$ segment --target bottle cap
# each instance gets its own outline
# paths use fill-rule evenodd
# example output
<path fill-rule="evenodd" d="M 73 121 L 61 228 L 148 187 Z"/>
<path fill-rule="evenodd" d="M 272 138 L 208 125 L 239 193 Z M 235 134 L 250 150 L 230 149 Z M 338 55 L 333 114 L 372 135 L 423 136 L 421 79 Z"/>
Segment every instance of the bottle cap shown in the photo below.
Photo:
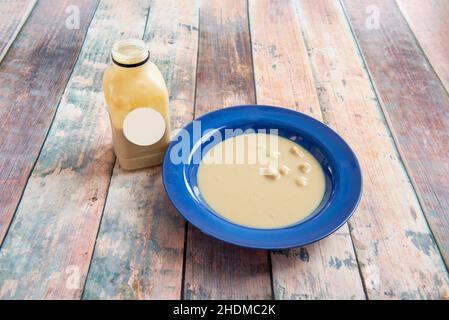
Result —
<path fill-rule="evenodd" d="M 111 54 L 113 62 L 119 65 L 124 66 L 131 66 L 138 65 L 148 60 L 149 56 L 149 52 L 147 49 L 144 41 L 140 39 L 126 39 L 124 40 L 120 40 L 114 43 Z"/>
<path fill-rule="evenodd" d="M 145 107 L 135 109 L 126 116 L 123 123 L 123 135 L 131 142 L 140 146 L 149 146 L 159 141 L 164 135 L 166 128 L 166 124 L 164 119 L 160 113 L 151 108 Z"/>

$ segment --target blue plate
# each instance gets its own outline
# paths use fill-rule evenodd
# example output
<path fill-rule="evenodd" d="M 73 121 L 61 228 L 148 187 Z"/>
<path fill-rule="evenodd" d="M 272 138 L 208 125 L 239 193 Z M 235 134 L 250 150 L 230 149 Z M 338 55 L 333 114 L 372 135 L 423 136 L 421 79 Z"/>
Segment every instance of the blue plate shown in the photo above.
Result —
<path fill-rule="evenodd" d="M 308 116 L 285 108 L 249 105 L 224 108 L 204 115 L 188 125 L 174 137 L 165 155 L 163 165 L 163 182 L 169 198 L 178 211 L 192 224 L 205 233 L 229 243 L 247 247 L 265 249 L 281 249 L 302 246 L 319 240 L 334 232 L 348 220 L 357 206 L 361 195 L 362 181 L 360 166 L 352 150 L 338 134 L 322 123 Z M 221 141 L 210 137 L 219 132 L 224 138 L 224 129 L 247 129 L 277 129 L 279 135 L 297 143 L 309 151 L 320 163 L 326 175 L 326 191 L 322 202 L 312 215 L 296 224 L 281 228 L 271 229 L 259 229 L 239 225 L 226 220 L 214 212 L 203 199 L 197 183 L 197 175 L 200 158 L 213 146 Z"/>

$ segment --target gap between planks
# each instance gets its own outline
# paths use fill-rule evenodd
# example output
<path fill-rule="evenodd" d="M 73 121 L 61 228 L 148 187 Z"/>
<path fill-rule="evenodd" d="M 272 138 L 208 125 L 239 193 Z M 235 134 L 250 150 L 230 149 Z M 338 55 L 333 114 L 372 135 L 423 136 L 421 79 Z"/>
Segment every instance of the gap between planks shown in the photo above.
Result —
<path fill-rule="evenodd" d="M 87 45 L 87 37 L 96 38 L 95 28 L 89 29 L 88 34 L 81 53 L 66 89 L 48 136 L 33 172 L 29 180 L 16 216 L 0 253 L 1 280 L 0 296 L 10 298 L 75 298 L 79 295 L 93 245 L 92 236 L 96 237 L 95 218 L 101 210 L 102 176 L 109 178 L 111 165 L 107 158 L 113 159 L 108 122 L 97 122 L 97 118 L 107 119 L 107 115 L 99 102 L 101 76 L 104 64 L 109 58 L 109 47 L 97 52 L 94 46 Z M 99 133 L 107 131 L 106 149 L 100 147 L 103 141 Z M 83 231 L 83 226 L 93 233 L 77 237 L 77 232 Z M 89 166 L 89 162 L 96 162 L 97 166 Z M 94 19 L 98 20 L 98 10 Z M 110 27 L 102 29 L 110 31 Z"/>
<path fill-rule="evenodd" d="M 449 37 L 447 31 L 449 27 L 449 7 L 446 0 L 432 0 L 428 1 L 406 0 L 395 0 L 416 40 L 417 43 L 425 54 L 429 65 L 432 66 L 434 71 L 444 86 L 449 95 L 449 61 L 447 53 L 449 50 Z"/>
<path fill-rule="evenodd" d="M 321 121 L 323 120 L 309 59 L 292 1 L 259 1 L 250 1 L 251 34 L 253 41 L 254 71 L 257 96 L 257 102 L 261 104 L 278 105 L 300 111 Z M 274 297 L 278 299 L 365 299 L 365 295 L 352 242 L 346 223 L 334 234 L 316 243 L 300 248 L 271 252 Z"/>
<path fill-rule="evenodd" d="M 255 103 L 254 85 L 252 71 L 251 52 L 248 28 L 246 1 L 202 1 L 200 18 L 200 37 L 197 78 L 197 89 L 195 111 L 195 118 L 210 111 L 231 105 L 242 104 L 251 104 Z M 252 250 L 227 244 L 221 241 L 211 238 L 189 224 L 187 247 L 184 286 L 184 299 L 252 299 L 271 298 L 272 291 L 269 267 L 268 252 L 261 250 Z"/>
<path fill-rule="evenodd" d="M 180 297 L 182 280 L 183 254 L 185 239 L 185 222 L 169 202 L 162 185 L 161 168 L 156 167 L 130 172 L 123 171 L 116 163 L 114 170 L 91 266 L 82 299 L 175 299 Z M 152 60 L 161 70 L 166 80 L 170 95 L 170 109 L 173 128 L 180 128 L 192 120 L 198 35 L 198 8 L 197 1 L 186 1 L 181 4 L 175 0 L 169 1 L 152 1 L 143 39 L 148 42 Z"/>
<path fill-rule="evenodd" d="M 85 13 L 81 19 L 79 30 L 74 31 L 63 28 L 57 28 L 57 24 L 62 22 L 64 18 L 63 10 L 67 7 L 67 3 L 62 1 L 52 8 L 51 14 L 51 23 L 42 23 L 44 14 L 48 19 L 48 7 L 51 1 L 42 1 L 37 4 L 11 46 L 0 65 L 0 78 L 4 85 L 2 89 L 4 94 L 0 100 L 0 117 L 3 121 L 0 126 L 4 140 L 0 152 L 7 149 L 0 161 L 0 241 L 2 245 L 23 194 L 26 185 L 40 153 L 68 80 L 78 57 L 89 24 L 98 4 L 95 0 L 80 1 L 79 6 Z M 67 44 L 53 40 L 57 37 L 66 39 Z M 47 78 L 47 73 L 52 73 L 53 77 Z M 58 56 L 51 52 L 59 50 Z M 16 92 L 21 92 L 21 96 L 17 96 Z M 41 92 L 49 92 L 43 96 Z M 28 112 L 22 112 L 25 107 Z M 33 131 L 29 130 L 32 125 Z"/>
<path fill-rule="evenodd" d="M 25 23 L 30 15 L 34 7 L 38 0 L 24 0 L 24 2 L 28 4 L 22 9 L 24 11 L 20 10 L 20 5 L 17 0 L 14 4 L 16 10 L 19 9 L 20 18 L 16 21 L 13 20 L 13 25 L 16 24 L 15 26 L 10 26 L 14 31 L 9 35 L 7 35 L 7 41 L 2 41 L 5 39 L 0 39 L 0 64 L 22 28 Z M 11 20 L 5 19 L 2 22 L 6 24 Z M 14 15 L 8 17 L 10 18 L 14 18 Z M 5 2 L 0 5 L 7 5 Z M 9 29 L 6 27 L 6 32 Z"/>
<path fill-rule="evenodd" d="M 340 4 L 330 1 L 316 2 L 298 0 L 300 21 L 303 28 L 317 83 L 320 101 L 327 120 L 351 145 L 358 155 L 364 176 L 364 193 L 358 210 L 349 222 L 354 243 L 369 298 L 386 299 L 440 298 L 448 288 L 448 278 L 437 249 L 433 241 L 413 189 L 407 179 L 407 175 L 396 153 L 395 144 L 388 132 L 388 127 L 379 106 L 350 29 Z M 424 250 L 417 242 L 417 235 L 430 242 Z M 416 216 L 412 218 L 408 212 L 411 204 Z M 363 123 L 370 123 L 369 130 Z M 365 140 L 370 140 L 370 145 L 366 144 Z"/>
<path fill-rule="evenodd" d="M 379 101 L 397 148 L 425 215 L 426 220 L 433 235 L 448 266 L 449 252 L 449 239 L 447 231 L 449 227 L 449 219 L 446 213 L 449 206 L 448 197 L 448 183 L 449 168 L 446 160 L 449 150 L 445 141 L 449 127 L 449 98 L 445 87 L 419 43 L 413 31 L 394 1 L 376 1 L 370 3 L 377 6 L 383 20 L 380 31 L 367 31 L 361 24 L 360 5 L 347 0 L 345 13 L 352 21 L 354 35 L 358 36 L 357 43 Z M 384 48 L 385 53 L 376 49 L 380 47 Z M 389 33 L 394 28 L 395 32 L 394 36 Z M 437 63 L 442 61 L 437 59 Z"/>

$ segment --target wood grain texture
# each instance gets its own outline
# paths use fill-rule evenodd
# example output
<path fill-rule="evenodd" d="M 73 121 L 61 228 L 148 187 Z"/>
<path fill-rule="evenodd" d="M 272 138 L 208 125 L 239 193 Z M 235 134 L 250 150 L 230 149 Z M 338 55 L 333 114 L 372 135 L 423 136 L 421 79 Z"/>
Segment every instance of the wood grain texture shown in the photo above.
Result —
<path fill-rule="evenodd" d="M 250 104 L 255 102 L 255 96 L 252 69 L 251 52 L 246 2 L 238 0 L 218 0 L 208 1 L 204 0 L 201 4 L 200 19 L 200 33 L 195 117 L 222 107 L 239 104 Z M 271 298 L 271 284 L 268 251 L 252 250 L 226 244 L 204 234 L 189 224 L 186 257 L 184 292 L 184 299 L 250 299 Z"/>
<path fill-rule="evenodd" d="M 112 178 L 93 260 L 83 296 L 84 299 L 179 299 L 181 295 L 185 230 L 185 222 L 170 203 L 162 186 L 161 167 L 157 167 L 131 172 L 124 171 L 116 164 Z M 144 38 L 148 43 L 152 61 L 159 67 L 166 81 L 170 96 L 170 107 L 172 128 L 181 128 L 193 119 L 198 34 L 199 10 L 197 1 L 193 0 L 180 2 L 176 0 L 152 0 L 150 4 L 150 13 Z"/>
<path fill-rule="evenodd" d="M 0 135 L 1 139 L 0 148 L 0 244 L 3 239 L 13 216 L 27 180 L 38 155 L 66 84 L 83 42 L 85 34 L 97 6 L 98 0 L 84 0 L 76 3 L 80 11 L 80 30 L 70 30 L 65 27 L 65 21 L 68 16 L 65 12 L 71 1 L 43 1 L 38 3 L 18 36 L 0 65 Z"/>
<path fill-rule="evenodd" d="M 29 180 L 9 233 L 0 252 L 0 298 L 72 299 L 80 298 L 91 258 L 107 192 L 114 161 L 108 115 L 103 101 L 102 84 L 102 74 L 110 59 L 110 49 L 114 41 L 122 37 L 142 37 L 149 7 L 146 1 L 120 2 L 106 0 L 101 2 L 90 27 L 83 47 L 64 94 L 40 156 Z"/>
<path fill-rule="evenodd" d="M 430 0 L 426 1 L 410 0 L 396 0 L 399 6 L 410 27 L 428 58 L 430 63 L 442 81 L 447 91 L 449 91 L 449 36 L 448 32 L 449 28 L 449 2 L 446 0 Z"/>
<path fill-rule="evenodd" d="M 449 112 L 449 100 L 447 92 L 432 69 L 394 1 L 370 1 L 370 5 L 375 5 L 379 8 L 381 22 L 379 30 L 367 30 L 364 26 L 364 8 L 368 1 L 346 1 L 346 7 L 381 101 L 382 106 L 413 184 L 416 190 L 425 214 L 447 265 L 449 265 Z"/>
<path fill-rule="evenodd" d="M 398 73 L 390 81 L 401 80 L 401 83 L 407 83 L 400 92 L 412 93 L 413 104 L 407 107 L 408 119 L 415 129 L 412 135 L 404 128 L 405 124 L 396 125 L 397 119 L 401 118 L 406 108 L 400 108 L 396 115 L 392 115 L 395 110 L 386 111 L 391 115 L 392 126 L 401 128 L 394 131 L 404 146 L 400 142 L 400 149 L 403 153 L 411 175 L 419 192 L 427 217 L 443 255 L 447 266 L 449 266 L 449 125 L 449 101 L 429 66 L 429 62 L 445 87 L 445 91 L 449 93 L 449 1 L 435 0 L 422 2 L 412 1 L 397 1 L 415 36 L 419 39 L 419 44 L 415 44 L 414 40 L 404 25 L 402 32 L 407 40 L 407 46 L 416 50 L 414 55 L 404 55 L 409 49 L 405 45 L 401 48 L 402 68 L 396 67 Z M 387 91 L 385 87 L 378 86 L 381 95 L 387 106 L 406 104 L 410 101 L 400 101 L 404 98 L 400 96 L 393 97 L 391 91 Z M 419 90 L 409 90 L 413 83 L 408 74 L 416 75 L 421 82 Z M 379 76 L 379 71 L 372 70 L 373 76 Z M 419 157 L 417 152 L 424 152 L 425 157 Z M 417 47 L 422 46 L 424 53 Z M 395 62 L 390 60 L 390 65 Z"/>
<path fill-rule="evenodd" d="M 9 48 L 13 42 L 32 10 L 37 1 L 38 0 L 1 0 L 0 3 L 0 62 L 2 61 Z"/>
<path fill-rule="evenodd" d="M 322 115 L 307 52 L 292 2 L 288 0 L 251 0 L 249 12 L 254 63 L 254 69 L 257 97 L 257 103 L 262 104 L 277 105 L 287 107 L 302 112 L 322 121 Z M 271 256 L 274 294 L 276 299 L 364 299 L 365 297 L 352 243 L 347 224 L 328 238 L 306 247 L 289 250 L 273 252 Z"/>
<path fill-rule="evenodd" d="M 367 74 L 342 8 L 337 1 L 324 1 L 300 0 L 297 5 L 306 44 L 309 51 L 325 120 L 349 143 L 358 156 L 364 177 L 364 189 L 359 208 L 349 222 L 351 233 L 368 297 L 374 299 L 387 299 L 440 298 L 448 289 L 449 278 L 443 262 L 425 220 L 412 186 L 403 167 Z"/>

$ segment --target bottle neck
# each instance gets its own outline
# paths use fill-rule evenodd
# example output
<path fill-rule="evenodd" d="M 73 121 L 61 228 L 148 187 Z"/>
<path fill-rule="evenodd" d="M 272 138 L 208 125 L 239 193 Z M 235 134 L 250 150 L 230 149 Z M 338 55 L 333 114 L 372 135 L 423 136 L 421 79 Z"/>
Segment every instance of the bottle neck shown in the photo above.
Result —
<path fill-rule="evenodd" d="M 112 62 L 117 65 L 121 67 L 131 68 L 140 66 L 146 63 L 149 59 L 149 52 L 146 48 L 144 41 L 137 39 L 129 39 L 125 40 L 121 40 L 115 43 L 114 43 L 111 54 Z"/>

